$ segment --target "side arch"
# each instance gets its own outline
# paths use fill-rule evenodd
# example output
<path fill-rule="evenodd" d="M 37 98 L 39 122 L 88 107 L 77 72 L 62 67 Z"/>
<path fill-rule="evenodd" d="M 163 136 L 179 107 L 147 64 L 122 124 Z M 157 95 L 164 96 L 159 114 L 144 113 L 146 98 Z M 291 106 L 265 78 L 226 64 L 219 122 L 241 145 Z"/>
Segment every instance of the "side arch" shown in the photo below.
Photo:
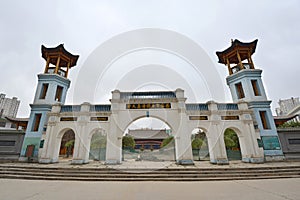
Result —
<path fill-rule="evenodd" d="M 243 132 L 239 127 L 232 125 L 229 125 L 225 126 L 222 132 L 222 135 L 224 143 L 225 143 L 225 134 L 226 130 L 232 130 L 237 135 L 238 139 L 238 143 L 239 147 L 238 146 L 241 156 L 240 154 L 241 158 L 239 159 L 243 160 L 244 156 L 245 158 L 248 153 L 247 151 L 247 147 L 249 144 L 249 142 L 247 142 L 246 131 Z M 227 150 L 226 151 L 227 160 L 229 157 L 228 153 L 232 152 Z M 226 149 L 226 145 L 224 145 L 225 147 Z M 237 153 L 235 154 L 237 154 L 236 156 L 239 154 Z"/>
<path fill-rule="evenodd" d="M 209 159 L 210 153 L 209 154 L 210 148 L 209 150 L 210 145 L 208 145 L 212 142 L 210 142 L 208 136 L 207 138 L 208 133 L 206 129 L 201 127 L 202 126 L 197 126 L 190 132 L 191 136 L 191 141 L 193 157 L 194 161 L 198 161 L 205 160 Z"/>
<path fill-rule="evenodd" d="M 126 126 L 122 127 L 122 132 L 125 132 L 131 124 L 137 121 L 138 120 L 142 119 L 146 119 L 149 118 L 144 115 L 140 115 L 135 117 L 131 120 L 128 120 L 125 125 Z M 169 126 L 172 131 L 174 131 L 177 129 L 174 129 L 174 125 L 176 122 L 172 124 L 173 123 L 168 122 L 168 120 L 167 120 L 162 117 L 158 115 L 151 115 L 150 119 L 151 118 L 153 118 L 161 121 L 167 125 L 168 126 Z"/>
<path fill-rule="evenodd" d="M 73 127 L 64 127 L 62 128 L 58 131 L 57 132 L 57 136 L 56 134 L 55 138 L 60 138 L 61 139 L 66 132 L 70 130 L 72 130 L 75 134 L 76 137 L 76 132 Z"/>
<path fill-rule="evenodd" d="M 85 148 L 87 149 L 85 157 L 85 162 L 88 162 L 89 159 L 100 160 L 104 161 L 106 156 L 107 137 L 107 133 L 105 130 L 105 129 L 98 127 L 100 128 L 95 128 L 90 131 L 87 138 L 86 144 L 87 144 Z"/>
<path fill-rule="evenodd" d="M 61 128 L 60 131 L 57 131 L 57 134 L 52 136 L 54 140 L 53 155 L 53 162 L 58 162 L 59 160 L 59 154 L 61 143 L 61 141 L 64 135 L 67 131 L 72 131 L 74 133 L 75 141 L 76 143 L 78 140 L 78 135 L 74 129 L 75 128 L 67 127 L 63 127 L 65 128 Z M 74 157 L 74 154 L 73 155 Z"/>
<path fill-rule="evenodd" d="M 100 132 L 106 135 L 107 135 L 107 132 L 104 128 L 100 127 L 96 127 L 98 128 L 94 128 L 90 131 L 89 131 L 88 135 L 88 139 L 91 139 L 94 134 L 98 132 Z"/>

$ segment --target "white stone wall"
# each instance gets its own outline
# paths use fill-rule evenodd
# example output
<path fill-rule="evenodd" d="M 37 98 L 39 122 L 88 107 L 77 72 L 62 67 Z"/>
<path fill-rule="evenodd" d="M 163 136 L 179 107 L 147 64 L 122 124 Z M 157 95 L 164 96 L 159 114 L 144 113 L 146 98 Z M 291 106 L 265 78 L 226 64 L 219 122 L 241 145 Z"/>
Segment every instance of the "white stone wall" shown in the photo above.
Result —
<path fill-rule="evenodd" d="M 111 103 L 111 110 L 103 112 L 90 112 L 88 103 L 81 104 L 81 112 L 60 112 L 61 106 L 57 105 L 53 106 L 49 118 L 44 146 L 39 159 L 40 163 L 47 163 L 58 162 L 59 150 L 62 137 L 67 130 L 72 129 L 75 134 L 75 144 L 72 162 L 79 164 L 89 162 L 89 153 L 91 138 L 96 129 L 104 132 L 107 136 L 106 164 L 117 164 L 122 162 L 122 137 L 125 131 L 131 123 L 140 118 L 146 117 L 147 115 L 161 120 L 170 126 L 173 135 L 175 139 L 175 158 L 178 163 L 192 162 L 191 133 L 196 128 L 201 128 L 206 134 L 208 140 L 210 159 L 211 163 L 216 163 L 221 164 L 228 163 L 224 140 L 224 133 L 227 128 L 233 129 L 238 134 L 241 149 L 242 159 L 245 162 L 262 162 L 264 157 L 262 148 L 258 147 L 257 141 L 260 137 L 259 132 L 254 129 L 253 121 L 251 117 L 252 111 L 248 109 L 246 103 L 240 102 L 237 110 L 218 110 L 216 102 L 208 102 L 208 110 L 186 110 L 185 99 L 181 90 L 177 90 L 176 99 L 137 99 L 125 100 L 120 98 L 120 91 L 113 91 Z M 167 109 L 126 109 L 126 103 L 153 103 L 158 102 L 171 102 L 171 108 Z M 108 121 L 90 121 L 90 117 L 96 116 L 104 116 L 108 117 Z M 208 120 L 190 120 L 188 116 L 201 116 L 203 115 L 208 116 Z M 238 116 L 240 120 L 222 120 L 222 116 Z M 61 117 L 76 117 L 78 121 L 60 121 Z"/>

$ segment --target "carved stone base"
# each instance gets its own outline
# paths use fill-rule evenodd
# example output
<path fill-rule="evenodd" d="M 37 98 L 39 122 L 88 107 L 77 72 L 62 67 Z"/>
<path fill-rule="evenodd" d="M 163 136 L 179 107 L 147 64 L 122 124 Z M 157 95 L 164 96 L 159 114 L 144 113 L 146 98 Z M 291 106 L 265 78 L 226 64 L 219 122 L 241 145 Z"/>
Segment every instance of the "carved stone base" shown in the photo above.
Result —
<path fill-rule="evenodd" d="M 265 157 L 265 161 L 268 161 L 266 162 L 271 161 L 284 161 L 285 159 L 284 155 L 266 155 Z"/>
<path fill-rule="evenodd" d="M 226 158 L 220 158 L 216 159 L 216 164 L 221 165 L 228 165 L 229 163 L 228 159 Z"/>
<path fill-rule="evenodd" d="M 182 165 L 194 165 L 194 164 L 193 160 L 186 159 L 188 160 L 181 160 L 177 161 L 177 164 Z"/>
<path fill-rule="evenodd" d="M 107 165 L 115 165 L 122 164 L 117 160 L 106 160 L 105 163 Z"/>
<path fill-rule="evenodd" d="M 39 161 L 39 163 L 44 164 L 48 164 L 52 163 L 50 158 L 40 158 Z"/>
<path fill-rule="evenodd" d="M 84 160 L 82 159 L 73 159 L 71 162 L 71 164 L 75 165 L 79 165 L 84 164 Z"/>

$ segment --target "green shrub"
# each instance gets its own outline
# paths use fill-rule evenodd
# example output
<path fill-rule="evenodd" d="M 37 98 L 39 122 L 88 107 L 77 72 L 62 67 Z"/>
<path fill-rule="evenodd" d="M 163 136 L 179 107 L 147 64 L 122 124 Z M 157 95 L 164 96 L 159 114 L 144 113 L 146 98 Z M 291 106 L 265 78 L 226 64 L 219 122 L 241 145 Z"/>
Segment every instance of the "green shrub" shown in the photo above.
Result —
<path fill-rule="evenodd" d="M 199 138 L 194 138 L 196 139 L 192 140 L 192 149 L 200 149 L 203 144 L 203 140 Z"/>
<path fill-rule="evenodd" d="M 167 137 L 169 138 L 164 139 L 161 145 L 161 147 L 164 147 L 168 145 L 168 144 L 172 144 L 173 143 L 174 145 L 174 137 L 172 136 Z"/>
<path fill-rule="evenodd" d="M 224 139 L 226 148 L 229 149 L 235 148 L 239 148 L 239 140 L 237 134 L 231 129 L 226 129 L 224 135 Z"/>
<path fill-rule="evenodd" d="M 90 148 L 92 149 L 99 148 L 105 148 L 106 146 L 106 136 L 99 134 L 95 134 L 92 136 Z"/>
<path fill-rule="evenodd" d="M 67 147 L 73 147 L 74 145 L 75 140 L 71 140 L 65 143 L 65 147 L 69 148 Z"/>
<path fill-rule="evenodd" d="M 125 148 L 132 148 L 132 150 L 135 146 L 135 142 L 133 137 L 129 136 L 124 136 L 122 140 L 122 147 Z"/>
<path fill-rule="evenodd" d="M 294 127 L 300 127 L 300 122 L 288 121 L 290 122 L 285 122 L 285 123 L 279 126 L 279 128 L 283 128 Z"/>

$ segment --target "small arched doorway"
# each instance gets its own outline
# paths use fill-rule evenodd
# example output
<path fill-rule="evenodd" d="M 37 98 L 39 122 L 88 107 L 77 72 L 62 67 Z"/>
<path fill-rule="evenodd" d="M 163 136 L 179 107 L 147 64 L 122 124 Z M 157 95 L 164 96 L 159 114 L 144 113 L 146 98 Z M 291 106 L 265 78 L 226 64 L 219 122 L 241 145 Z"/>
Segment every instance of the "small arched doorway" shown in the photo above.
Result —
<path fill-rule="evenodd" d="M 192 132 L 191 138 L 191 142 L 193 155 L 193 160 L 196 161 L 205 160 L 209 160 L 209 152 L 208 143 L 207 139 L 206 134 L 203 129 L 199 128 L 195 128 Z"/>
<path fill-rule="evenodd" d="M 229 128 L 227 128 L 224 133 L 224 139 L 227 156 L 227 158 L 229 161 L 236 160 L 241 160 L 242 158 L 240 145 L 239 138 L 235 131 L 233 129 Z"/>
<path fill-rule="evenodd" d="M 131 123 L 127 128 L 123 136 L 122 141 L 122 161 L 130 160 L 134 160 L 138 161 L 142 160 L 153 161 L 175 161 L 175 145 L 174 138 L 172 135 L 172 129 L 166 123 L 159 119 L 151 117 L 146 117 L 135 120 Z"/>
<path fill-rule="evenodd" d="M 104 130 L 100 129 L 96 129 L 98 130 L 94 130 L 92 134 L 90 146 L 89 155 L 89 159 L 92 160 L 101 161 L 105 161 L 106 159 L 106 150 L 107 140 L 107 136 Z"/>
<path fill-rule="evenodd" d="M 75 140 L 75 134 L 73 130 L 69 129 L 70 130 L 66 130 L 62 137 L 59 152 L 59 157 L 63 159 L 68 159 L 73 157 L 74 148 Z"/>

